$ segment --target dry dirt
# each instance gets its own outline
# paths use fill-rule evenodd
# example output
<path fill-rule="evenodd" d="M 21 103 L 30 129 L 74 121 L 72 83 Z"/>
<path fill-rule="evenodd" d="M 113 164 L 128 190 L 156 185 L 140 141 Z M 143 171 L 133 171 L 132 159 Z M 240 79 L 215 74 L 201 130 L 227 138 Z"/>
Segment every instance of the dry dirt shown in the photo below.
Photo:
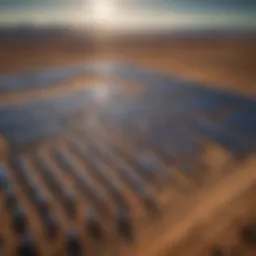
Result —
<path fill-rule="evenodd" d="M 0 73 L 10 73 L 23 70 L 33 70 L 51 66 L 62 65 L 69 65 L 73 63 L 85 63 L 95 60 L 102 60 L 106 59 L 123 60 L 131 62 L 140 65 L 152 67 L 169 73 L 175 75 L 198 80 L 204 83 L 209 83 L 213 86 L 235 91 L 252 96 L 256 94 L 256 74 L 255 70 L 256 64 L 256 38 L 250 37 L 241 38 L 183 39 L 168 40 L 160 42 L 115 43 L 95 42 L 93 45 L 81 42 L 77 43 L 61 40 L 41 42 L 30 40 L 20 42 L 6 41 L 0 42 Z"/>
<path fill-rule="evenodd" d="M 256 75 L 255 71 L 256 63 L 256 38 L 235 38 L 231 39 L 200 40 L 177 40 L 165 42 L 148 44 L 142 43 L 117 45 L 98 42 L 91 48 L 80 44 L 74 45 L 63 41 L 47 42 L 0 42 L 0 73 L 9 73 L 59 65 L 69 65 L 73 63 L 85 63 L 96 60 L 123 60 L 144 66 L 151 67 L 176 75 L 197 80 L 225 90 L 234 91 L 252 97 L 256 96 Z M 158 230 L 153 228 L 147 239 L 143 240 L 137 249 L 138 255 L 170 255 L 179 256 L 209 255 L 209 248 L 218 240 L 218 235 L 229 229 L 237 218 L 245 220 L 250 214 L 255 212 L 255 202 L 252 198 L 255 193 L 255 156 L 246 162 L 234 167 L 234 171 L 218 182 L 213 182 L 212 186 L 197 196 L 196 206 L 192 205 L 193 201 L 188 204 L 189 213 L 184 220 L 169 231 L 168 224 L 170 220 L 167 215 L 160 227 L 166 227 L 162 231 L 162 239 L 156 239 L 154 236 Z M 32 94 L 10 95 L 0 95 L 1 103 L 15 102 L 19 98 L 27 99 L 36 95 Z M 60 89 L 56 89 L 55 93 L 69 92 L 69 85 L 65 85 Z M 36 94 L 47 96 L 52 93 L 41 91 Z M 77 85 L 71 89 L 80 89 L 79 80 Z M 246 210 L 236 213 L 235 209 L 242 209 Z M 197 235 L 191 237 L 188 231 Z M 216 230 L 211 234 L 212 227 Z M 0 154 L 5 149 L 0 148 Z M 226 245 L 230 243 L 227 238 Z M 231 204 L 230 208 L 224 207 Z M 249 253 L 243 255 L 254 255 Z"/>

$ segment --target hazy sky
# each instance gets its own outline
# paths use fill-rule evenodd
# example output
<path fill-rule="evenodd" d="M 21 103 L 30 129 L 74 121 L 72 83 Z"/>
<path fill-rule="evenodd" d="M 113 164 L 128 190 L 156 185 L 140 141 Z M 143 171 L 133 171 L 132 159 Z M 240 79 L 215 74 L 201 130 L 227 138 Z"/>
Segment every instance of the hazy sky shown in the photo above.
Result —
<path fill-rule="evenodd" d="M 105 29 L 122 30 L 123 28 L 130 29 L 159 28 L 176 29 L 189 27 L 239 27 L 256 28 L 256 0 L 0 0 L 0 25 L 32 24 L 37 25 L 54 24 L 75 25 L 79 26 L 91 24 L 96 25 Z"/>
<path fill-rule="evenodd" d="M 147 8 L 166 8 L 186 11 L 197 10 L 199 11 L 204 10 L 213 10 L 211 9 L 219 10 L 223 10 L 230 11 L 234 10 L 245 11 L 250 11 L 256 8 L 256 4 L 255 0 L 111 0 L 107 2 L 114 2 L 121 5 L 132 6 Z M 0 0 L 0 6 L 1 10 L 5 9 L 12 10 L 30 9 L 51 8 L 54 6 L 58 8 L 66 6 L 66 7 L 84 5 L 89 5 L 93 2 L 97 2 L 97 0 Z"/>

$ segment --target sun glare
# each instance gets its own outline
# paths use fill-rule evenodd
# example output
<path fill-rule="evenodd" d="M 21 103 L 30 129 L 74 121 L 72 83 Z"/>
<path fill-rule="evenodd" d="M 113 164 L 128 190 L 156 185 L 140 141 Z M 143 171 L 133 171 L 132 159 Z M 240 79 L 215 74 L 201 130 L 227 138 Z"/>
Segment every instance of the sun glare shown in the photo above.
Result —
<path fill-rule="evenodd" d="M 109 86 L 107 85 L 99 85 L 101 86 L 96 86 L 93 91 L 94 91 L 94 98 L 97 102 L 98 103 L 103 104 L 108 102 L 110 98 L 111 92 L 111 90 Z"/>
<path fill-rule="evenodd" d="M 89 5 L 88 8 L 93 20 L 95 24 L 102 25 L 107 25 L 112 22 L 115 18 L 117 14 L 117 8 L 116 1 L 114 0 L 92 0 Z"/>

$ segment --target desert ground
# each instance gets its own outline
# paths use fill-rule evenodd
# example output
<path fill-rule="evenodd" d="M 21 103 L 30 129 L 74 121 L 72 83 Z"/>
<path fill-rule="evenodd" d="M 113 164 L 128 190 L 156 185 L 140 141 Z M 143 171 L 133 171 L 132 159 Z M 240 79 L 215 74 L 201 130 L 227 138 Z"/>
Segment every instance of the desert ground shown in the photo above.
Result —
<path fill-rule="evenodd" d="M 98 39 L 92 42 L 84 41 L 75 41 L 65 38 L 53 40 L 45 40 L 31 39 L 12 41 L 14 40 L 1 40 L 0 45 L 0 74 L 8 74 L 25 71 L 38 70 L 42 68 L 74 64 L 102 60 L 110 60 L 125 61 L 140 66 L 150 67 L 173 75 L 195 80 L 208 86 L 238 93 L 251 97 L 256 97 L 256 75 L 255 71 L 256 63 L 256 39 L 250 36 L 241 38 L 237 37 L 209 38 L 185 38 L 148 41 L 144 39 L 140 40 L 107 41 Z M 223 254 L 211 254 L 211 247 L 216 245 L 224 248 L 228 255 L 238 247 L 242 250 L 248 250 L 240 244 L 237 231 L 247 219 L 254 219 L 255 215 L 255 182 L 256 178 L 255 169 L 255 155 L 246 162 L 232 163 L 231 168 L 233 172 L 225 174 L 221 182 L 215 181 L 196 198 L 197 202 L 196 207 L 191 199 L 187 209 L 193 209 L 189 215 L 169 232 L 170 217 L 166 216 L 161 223 L 162 233 L 158 234 L 159 230 L 157 227 L 147 234 L 147 238 L 138 246 L 137 255 L 151 255 L 155 256 L 164 255 L 184 256 L 205 255 L 225 255 Z M 0 95 L 0 102 L 7 103 L 21 98 L 10 94 Z M 53 89 L 48 93 L 62 93 L 69 90 L 70 83 L 59 88 Z M 29 98 L 34 97 L 38 92 L 26 92 L 22 97 Z M 251 250 L 246 254 L 240 254 L 246 256 L 256 255 Z M 79 89 L 80 85 L 79 80 L 74 89 Z M 161 239 L 156 239 L 154 234 L 161 235 Z M 210 158 L 216 162 L 214 155 Z M 5 151 L 1 148 L 0 153 Z"/>
<path fill-rule="evenodd" d="M 181 38 L 154 40 L 124 40 L 116 42 L 97 39 L 93 41 L 73 40 L 64 38 L 49 40 L 30 39 L 16 40 L 0 40 L 0 74 L 9 73 L 25 70 L 35 70 L 44 67 L 48 67 L 62 65 L 69 65 L 72 63 L 86 63 L 95 60 L 122 60 L 134 63 L 138 65 L 150 67 L 167 72 L 173 75 L 196 80 L 214 86 L 252 96 L 256 96 L 256 87 L 255 83 L 256 79 L 255 69 L 256 63 L 256 38 L 252 36 L 233 37 L 189 38 Z"/>

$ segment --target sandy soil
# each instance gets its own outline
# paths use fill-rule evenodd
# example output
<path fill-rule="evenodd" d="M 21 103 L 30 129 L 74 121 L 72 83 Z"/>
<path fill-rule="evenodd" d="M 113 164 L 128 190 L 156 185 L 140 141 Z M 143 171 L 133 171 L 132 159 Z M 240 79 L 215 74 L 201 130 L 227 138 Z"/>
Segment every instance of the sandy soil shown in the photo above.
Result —
<path fill-rule="evenodd" d="M 170 41 L 158 43 L 140 43 L 134 44 L 124 43 L 120 45 L 98 42 L 89 47 L 80 43 L 56 41 L 52 42 L 0 42 L 0 73 L 9 73 L 27 70 L 35 70 L 44 67 L 82 63 L 98 60 L 112 59 L 129 61 L 138 65 L 152 67 L 176 75 L 197 80 L 225 90 L 230 90 L 250 96 L 256 96 L 256 75 L 255 71 L 256 61 L 256 39 L 248 38 L 235 39 L 193 40 Z M 216 179 L 210 187 L 196 197 L 196 206 L 191 199 L 186 207 L 190 214 L 186 215 L 185 221 L 181 221 L 169 232 L 170 220 L 169 215 L 163 219 L 162 239 L 156 239 L 154 235 L 159 231 L 159 227 L 154 227 L 137 249 L 138 255 L 160 255 L 160 252 L 167 255 L 172 255 L 168 253 L 169 249 L 177 249 L 173 255 L 186 255 L 179 247 L 183 240 L 187 242 L 187 230 L 193 230 L 200 226 L 211 227 L 218 223 L 216 213 L 222 216 L 219 212 L 223 210 L 224 206 L 234 201 L 236 197 L 241 196 L 253 185 L 256 179 L 255 172 L 255 156 L 251 161 L 244 165 L 235 166 L 235 170 L 232 174 L 227 173 L 223 179 Z M 47 97 L 52 91 L 48 93 L 41 91 L 28 94 L 1 96 L 0 100 L 6 104 L 10 100 L 14 101 L 20 97 L 25 99 L 36 96 L 42 96 Z M 200 242 L 212 245 L 216 238 L 210 236 L 208 232 L 204 231 L 205 237 L 199 236 Z M 69 85 L 65 84 L 61 89 L 54 89 L 56 94 L 70 91 Z M 203 244 L 194 251 L 208 255 L 208 246 L 205 254 Z M 73 81 L 76 85 L 72 89 L 79 89 L 81 80 Z M 5 147 L 0 146 L 0 154 L 5 151 Z M 189 240 L 193 249 L 196 241 Z M 253 200 L 249 199 L 248 204 L 253 205 Z M 0 138 L 0 145 L 6 144 Z M 223 229 L 220 223 L 220 227 L 218 231 Z M 207 241 L 204 239 L 208 236 Z"/>
<path fill-rule="evenodd" d="M 0 73 L 9 73 L 24 70 L 34 70 L 43 67 L 62 65 L 69 65 L 72 63 L 82 63 L 89 62 L 93 60 L 112 59 L 129 61 L 138 65 L 148 66 L 165 71 L 171 74 L 188 78 L 198 80 L 204 83 L 209 83 L 213 86 L 235 91 L 252 96 L 256 96 L 256 75 L 255 71 L 256 61 L 256 38 L 245 37 L 241 38 L 194 39 L 167 40 L 160 42 L 142 42 L 132 43 L 126 42 L 118 44 L 116 43 L 96 42 L 92 45 L 87 43 L 80 42 L 60 41 L 55 41 L 37 42 L 30 40 L 20 42 L 4 41 L 0 43 Z"/>

